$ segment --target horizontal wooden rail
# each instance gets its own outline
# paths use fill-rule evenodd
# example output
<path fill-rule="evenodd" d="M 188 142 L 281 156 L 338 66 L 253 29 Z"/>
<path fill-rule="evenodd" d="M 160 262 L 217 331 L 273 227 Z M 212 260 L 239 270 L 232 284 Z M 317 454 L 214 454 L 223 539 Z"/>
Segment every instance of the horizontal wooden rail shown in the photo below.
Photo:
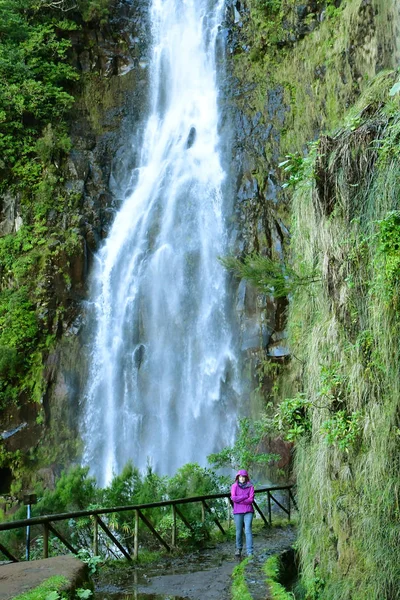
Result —
<path fill-rule="evenodd" d="M 77 552 L 63 535 L 54 528 L 52 522 L 87 517 L 93 517 L 93 548 L 96 555 L 98 551 L 98 525 L 113 543 L 127 559 L 131 561 L 131 556 L 99 516 L 125 512 L 134 512 L 135 516 L 134 545 L 133 555 L 136 560 L 138 553 L 138 523 L 139 517 L 163 546 L 169 551 L 176 545 L 176 515 L 178 515 L 187 528 L 193 531 L 193 527 L 178 508 L 180 504 L 201 503 L 203 511 L 209 513 L 222 533 L 226 533 L 220 522 L 209 506 L 206 501 L 222 499 L 228 499 L 232 505 L 229 493 L 219 493 L 186 498 L 174 499 L 138 505 L 133 505 L 77 511 L 72 512 L 48 515 L 15 521 L 0 523 L 0 532 L 37 525 L 43 525 L 43 555 L 46 559 L 48 555 L 49 537 L 49 530 L 72 552 Z M 255 509 L 260 515 L 266 525 L 271 525 L 272 518 L 271 501 L 281 508 L 288 516 L 290 522 L 290 501 L 297 508 L 292 490 L 294 486 L 287 485 L 285 486 L 272 486 L 256 489 L 254 494 L 266 494 L 267 498 L 268 516 L 267 520 L 258 504 L 254 502 Z M 172 507 L 174 520 L 171 546 L 164 540 L 156 530 L 149 519 L 143 514 L 142 510 L 162 507 Z M 280 491 L 287 491 L 288 506 L 287 508 L 271 494 Z M 0 544 L 0 552 L 16 563 L 17 559 L 4 547 Z"/>
<path fill-rule="evenodd" d="M 120 512 L 139 510 L 150 508 L 166 507 L 181 504 L 200 502 L 203 500 L 209 500 L 225 498 L 230 498 L 230 493 L 215 494 L 168 500 L 138 505 L 132 505 L 108 508 L 103 508 L 55 514 L 8 522 L 0 523 L 0 531 L 4 531 L 27 526 L 39 525 L 49 522 L 66 520 L 72 518 L 109 514 Z M 262 488 L 255 490 L 255 494 L 292 489 L 293 485 L 285 486 L 274 486 Z"/>

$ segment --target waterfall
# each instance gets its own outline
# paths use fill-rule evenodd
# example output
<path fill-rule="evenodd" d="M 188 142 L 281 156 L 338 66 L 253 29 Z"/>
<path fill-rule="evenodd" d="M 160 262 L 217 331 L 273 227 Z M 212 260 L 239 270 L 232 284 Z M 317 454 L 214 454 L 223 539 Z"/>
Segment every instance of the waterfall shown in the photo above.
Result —
<path fill-rule="evenodd" d="M 238 394 L 238 370 L 226 274 L 217 257 L 227 253 L 227 226 L 230 216 L 223 190 L 225 177 L 220 154 L 216 48 L 219 28 L 224 10 L 224 0 L 151 0 L 152 47 L 150 61 L 150 105 L 144 131 L 139 164 L 132 174 L 131 190 L 123 201 L 106 240 L 96 257 L 92 277 L 90 305 L 93 323 L 90 372 L 83 411 L 84 464 L 88 464 L 101 485 L 107 484 L 129 459 L 142 470 L 149 461 L 157 473 L 170 474 L 185 463 L 195 461 L 204 465 L 208 454 L 234 441 Z"/>

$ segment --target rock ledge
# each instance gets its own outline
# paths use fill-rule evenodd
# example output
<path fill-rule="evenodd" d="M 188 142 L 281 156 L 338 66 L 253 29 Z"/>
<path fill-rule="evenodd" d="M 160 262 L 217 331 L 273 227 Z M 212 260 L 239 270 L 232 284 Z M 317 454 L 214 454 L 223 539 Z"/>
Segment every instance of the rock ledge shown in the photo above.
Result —
<path fill-rule="evenodd" d="M 63 575 L 68 581 L 64 589 L 66 591 L 72 590 L 82 586 L 88 579 L 87 565 L 81 561 L 71 556 L 60 556 L 52 558 L 27 562 L 4 564 L 0 566 L 0 600 L 10 600 L 14 597 L 33 589 L 41 584 L 47 579 L 56 575 Z"/>

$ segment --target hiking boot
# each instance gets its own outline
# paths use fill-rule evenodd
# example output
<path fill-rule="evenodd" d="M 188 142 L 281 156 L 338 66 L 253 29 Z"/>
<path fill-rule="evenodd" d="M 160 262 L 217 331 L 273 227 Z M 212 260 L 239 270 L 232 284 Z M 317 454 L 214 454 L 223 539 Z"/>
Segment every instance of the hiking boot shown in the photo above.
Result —
<path fill-rule="evenodd" d="M 242 553 L 241 549 L 236 549 L 235 553 L 235 557 L 240 558 L 241 556 L 241 551 Z"/>

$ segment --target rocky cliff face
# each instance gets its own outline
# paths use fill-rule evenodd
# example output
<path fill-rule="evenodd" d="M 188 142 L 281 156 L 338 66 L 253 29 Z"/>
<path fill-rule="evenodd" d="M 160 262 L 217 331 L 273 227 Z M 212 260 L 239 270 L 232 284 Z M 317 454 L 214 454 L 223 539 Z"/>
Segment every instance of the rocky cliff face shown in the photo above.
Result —
<path fill-rule="evenodd" d="M 283 417 L 292 437 L 297 428 L 296 470 L 300 507 L 299 549 L 304 597 L 337 600 L 369 598 L 396 598 L 398 587 L 396 513 L 399 479 L 396 434 L 399 395 L 390 373 L 398 370 L 398 305 L 393 293 L 398 281 L 391 266 L 397 265 L 398 201 L 393 177 L 398 160 L 392 135 L 398 126 L 399 102 L 395 87 L 399 45 L 399 10 L 396 2 L 354 0 L 350 2 L 318 2 L 282 3 L 278 12 L 264 10 L 261 2 L 252 1 L 239 7 L 235 70 L 238 81 L 236 100 L 257 132 L 257 123 L 264 121 L 261 136 L 271 127 L 277 132 L 263 139 L 262 151 L 245 179 L 247 190 L 253 190 L 254 219 L 259 218 L 260 207 L 267 207 L 271 172 L 277 184 L 286 183 L 288 187 L 279 190 L 273 215 L 279 215 L 289 231 L 291 265 L 315 273 L 316 285 L 296 290 L 289 305 L 290 351 L 294 354 L 279 378 Z M 277 112 L 270 105 L 270 99 L 280 98 Z M 271 245 L 265 242 L 259 250 L 271 253 Z M 287 157 L 286 170 L 278 164 Z M 254 139 L 249 152 L 258 145 Z"/>
<path fill-rule="evenodd" d="M 77 32 L 73 37 L 73 61 L 82 74 L 82 88 L 74 108 L 74 118 L 71 124 L 72 149 L 66 163 L 66 186 L 81 197 L 77 227 L 81 241 L 81 250 L 71 268 L 71 286 L 68 297 L 61 300 L 64 306 L 69 304 L 69 310 L 62 325 L 63 333 L 59 342 L 47 358 L 45 367 L 46 389 L 44 404 L 47 425 L 57 440 L 64 440 L 68 447 L 72 441 L 72 454 L 78 438 L 78 407 L 86 376 L 86 354 L 81 328 L 85 318 L 84 309 L 88 279 L 93 256 L 104 238 L 118 206 L 122 199 L 121 194 L 129 179 L 131 169 L 135 163 L 135 155 L 140 149 L 140 123 L 146 108 L 148 89 L 148 69 L 147 51 L 150 37 L 147 3 L 120 2 L 114 7 L 108 23 L 102 29 Z M 131 131 L 139 131 L 138 139 L 133 138 Z M 130 163 L 124 158 L 129 149 Z M 66 455 L 71 454 L 71 446 Z"/>
<path fill-rule="evenodd" d="M 233 176 L 236 180 L 236 256 L 243 256 L 256 252 L 283 262 L 290 237 L 290 189 L 281 188 L 289 177 L 281 165 L 290 155 L 308 153 L 308 144 L 317 139 L 321 131 L 336 125 L 379 70 L 397 66 L 399 54 L 399 11 L 393 3 L 354 0 L 343 7 L 341 2 L 282 2 L 278 8 L 251 0 L 232 2 L 229 42 L 231 74 L 228 95 L 232 105 L 234 128 Z M 290 354 L 287 343 L 286 324 L 287 301 L 257 293 L 251 284 L 241 281 L 237 295 L 237 309 L 241 315 L 243 336 L 242 349 L 250 354 L 253 381 L 260 375 L 266 391 L 271 385 L 270 376 L 263 377 L 264 361 L 285 364 Z"/>
<path fill-rule="evenodd" d="M 146 107 L 148 88 L 148 67 L 147 52 L 149 41 L 148 3 L 125 1 L 114 3 L 106 23 L 90 22 L 69 33 L 71 43 L 70 60 L 80 74 L 80 79 L 74 90 L 76 100 L 68 120 L 71 149 L 66 157 L 54 162 L 63 186 L 59 193 L 65 199 L 61 217 L 55 210 L 48 213 L 47 224 L 52 230 L 52 238 L 44 248 L 37 283 L 36 308 L 43 334 L 49 335 L 56 341 L 50 344 L 49 350 L 40 352 L 37 362 L 37 394 L 34 402 L 29 393 L 21 393 L 18 405 L 12 404 L 2 412 L 3 434 L 3 467 L 9 486 L 11 469 L 19 480 L 13 483 L 16 488 L 30 479 L 31 459 L 35 456 L 38 466 L 52 464 L 57 469 L 71 460 L 78 452 L 78 407 L 86 371 L 84 341 L 80 334 L 84 316 L 84 306 L 91 263 L 121 200 L 121 186 L 127 183 L 135 158 L 135 151 L 140 149 L 140 140 L 132 138 L 131 131 L 140 131 L 140 122 Z M 1 197 L 0 230 L 1 236 L 17 232 L 23 223 L 19 195 L 7 193 Z M 125 158 L 127 147 L 131 158 L 130 165 Z"/>

